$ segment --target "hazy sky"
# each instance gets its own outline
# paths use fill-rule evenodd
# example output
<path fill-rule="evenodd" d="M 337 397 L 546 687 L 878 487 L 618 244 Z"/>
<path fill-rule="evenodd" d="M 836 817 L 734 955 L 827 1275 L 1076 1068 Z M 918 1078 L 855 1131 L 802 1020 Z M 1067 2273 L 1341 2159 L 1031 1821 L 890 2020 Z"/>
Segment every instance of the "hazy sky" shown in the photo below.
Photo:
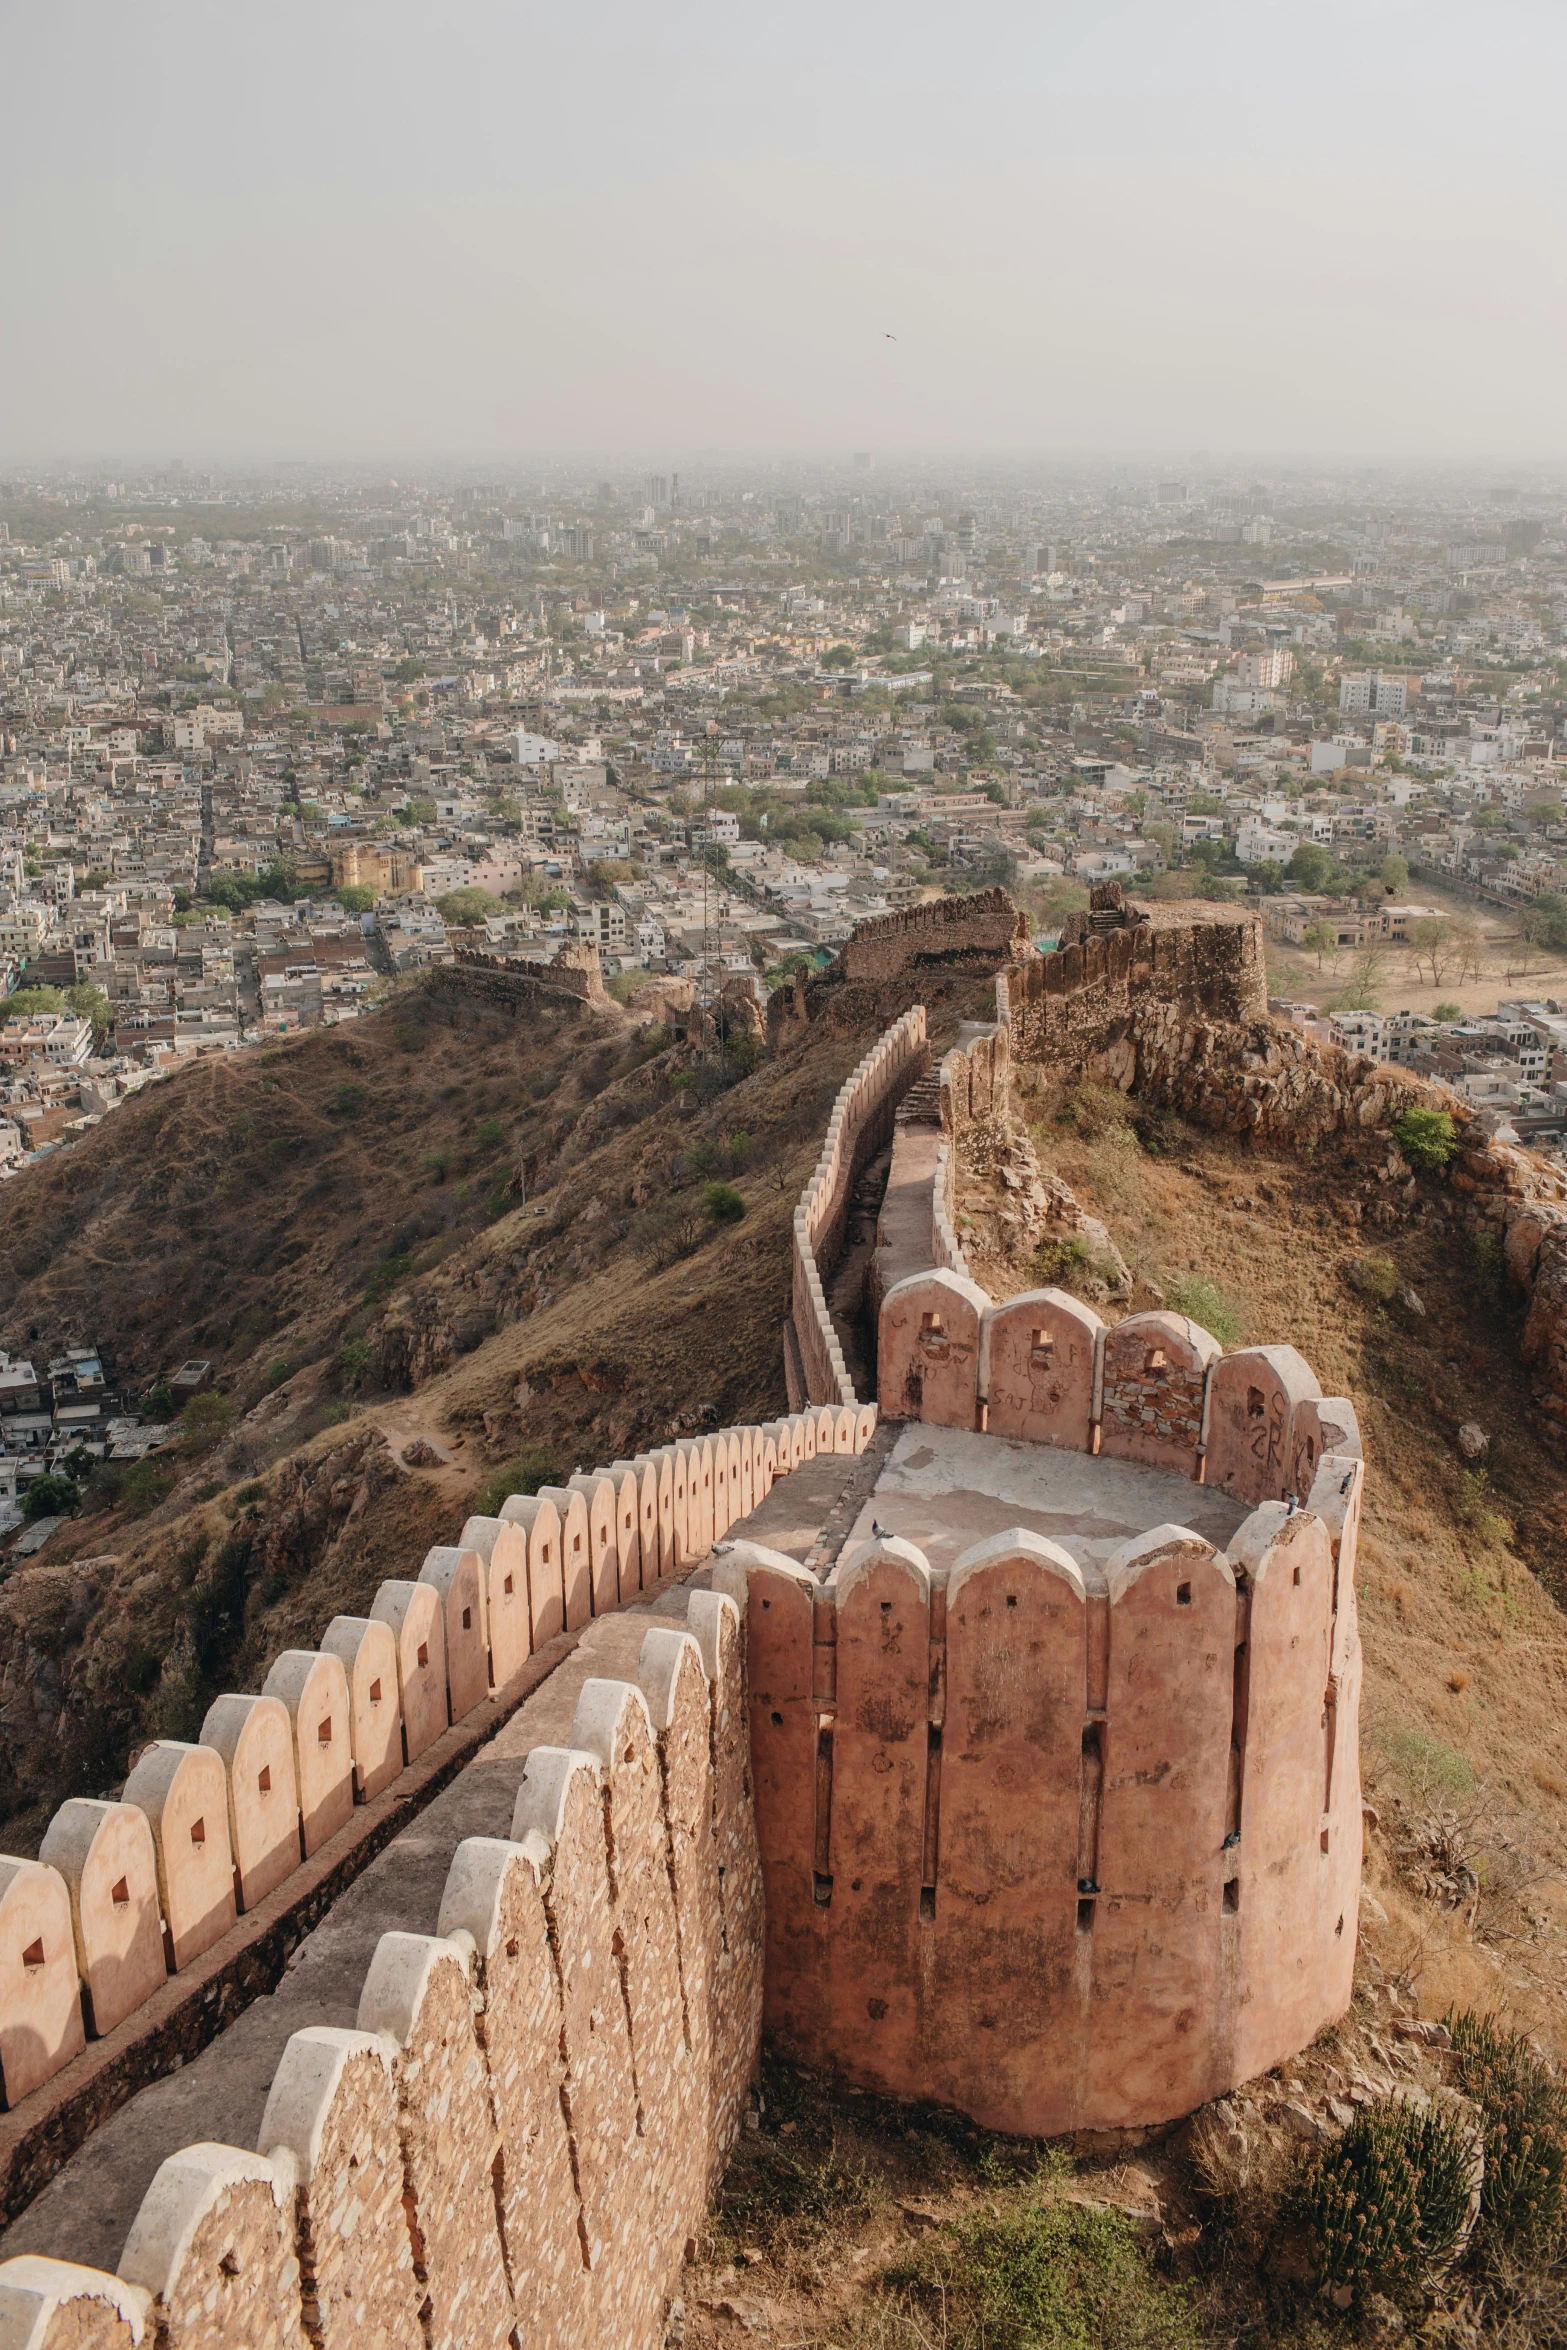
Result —
<path fill-rule="evenodd" d="M 1301 450 L 1395 455 L 1561 456 L 1567 407 L 1567 7 L 1551 0 L 967 0 L 796 0 L 788 7 L 722 0 L 471 0 L 441 8 L 400 0 L 0 0 L 0 456 L 269 457 L 723 449 Z"/>

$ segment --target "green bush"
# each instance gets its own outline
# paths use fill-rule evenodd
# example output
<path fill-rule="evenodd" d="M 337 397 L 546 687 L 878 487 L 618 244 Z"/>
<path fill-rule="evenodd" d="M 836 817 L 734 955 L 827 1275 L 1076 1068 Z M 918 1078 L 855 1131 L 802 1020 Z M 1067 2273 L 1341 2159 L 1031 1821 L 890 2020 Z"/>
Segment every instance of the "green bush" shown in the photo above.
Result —
<path fill-rule="evenodd" d="M 1242 1318 L 1215 1283 L 1200 1274 L 1179 1274 L 1163 1284 L 1167 1303 L 1172 1310 L 1201 1325 L 1226 1348 L 1233 1346 L 1242 1334 Z"/>
<path fill-rule="evenodd" d="M 1395 1296 L 1401 1284 L 1398 1269 L 1387 1256 L 1375 1255 L 1359 1261 L 1353 1272 L 1355 1286 L 1365 1295 L 1380 1303 L 1386 1303 Z"/>
<path fill-rule="evenodd" d="M 506 1139 L 502 1123 L 498 1118 L 491 1116 L 480 1121 L 475 1130 L 475 1143 L 479 1149 L 488 1151 L 500 1148 Z"/>
<path fill-rule="evenodd" d="M 362 1116 L 369 1100 L 368 1090 L 363 1084 L 356 1082 L 346 1082 L 336 1089 L 331 1105 L 332 1114 L 341 1118 L 355 1120 Z"/>
<path fill-rule="evenodd" d="M 742 1220 L 746 1212 L 746 1204 L 742 1195 L 733 1185 L 723 1181 L 713 1181 L 705 1185 L 703 1193 L 703 1213 L 714 1224 L 732 1224 Z"/>
<path fill-rule="evenodd" d="M 1485 2170 L 1480 2235 L 1486 2245 L 1510 2244 L 1539 2249 L 1559 2237 L 1567 2212 L 1567 2095 L 1522 2034 L 1509 2033 L 1490 2018 L 1460 2010 L 1446 2018 L 1452 2037 L 1458 2086 L 1479 2105 L 1484 2123 Z"/>
<path fill-rule="evenodd" d="M 30 1522 L 68 1514 L 80 1506 L 80 1491 L 73 1478 L 59 1473 L 47 1473 L 32 1481 L 23 1491 L 21 1502 L 23 1517 Z"/>
<path fill-rule="evenodd" d="M 1453 1119 L 1448 1112 L 1428 1108 L 1410 1107 L 1403 1111 L 1393 1123 L 1393 1132 L 1401 1151 L 1411 1167 L 1421 1172 L 1435 1172 L 1447 1166 L 1457 1152 L 1459 1143 Z"/>
<path fill-rule="evenodd" d="M 180 1424 L 188 1443 L 198 1446 L 217 1442 L 228 1430 L 237 1416 L 238 1408 L 235 1398 L 216 1390 L 209 1389 L 191 1397 L 180 1414 Z"/>
<path fill-rule="evenodd" d="M 1459 2125 L 1439 2109 L 1387 2104 L 1362 2109 L 1338 2139 L 1314 2158 L 1296 2180 L 1286 2205 L 1311 2238 L 1318 2282 L 1330 2287 L 1409 2286 L 1450 2259 L 1458 2246 L 1468 2209 L 1472 2149 Z"/>
<path fill-rule="evenodd" d="M 369 1341 L 363 1337 L 348 1340 L 341 1349 L 340 1366 L 343 1378 L 351 1386 L 358 1389 L 372 1365 L 373 1350 Z"/>
<path fill-rule="evenodd" d="M 496 1516 L 507 1499 L 515 1495 L 532 1496 L 543 1486 L 558 1483 L 556 1456 L 549 1445 L 540 1443 L 526 1449 L 493 1476 L 481 1490 L 474 1505 L 475 1513 L 482 1516 Z"/>
<path fill-rule="evenodd" d="M 266 1367 L 265 1380 L 268 1391 L 274 1391 L 289 1379 L 298 1367 L 297 1363 L 290 1358 L 280 1355 L 270 1359 Z"/>
<path fill-rule="evenodd" d="M 1445 1001 L 1434 1007 L 1433 1017 L 1440 1022 L 1450 1022 L 1459 1020 L 1462 1015 L 1462 1008 L 1457 1002 Z"/>
<path fill-rule="evenodd" d="M 993 2210 L 954 2220 L 914 2260 L 886 2271 L 886 2285 L 938 2331 L 909 2331 L 909 2342 L 939 2340 L 950 2350 L 1155 2350 L 1197 2350 L 1201 2330 L 1183 2288 L 1154 2275 L 1139 2250 L 1131 2225 L 1120 2213 L 1049 2200 L 1011 2210 Z"/>

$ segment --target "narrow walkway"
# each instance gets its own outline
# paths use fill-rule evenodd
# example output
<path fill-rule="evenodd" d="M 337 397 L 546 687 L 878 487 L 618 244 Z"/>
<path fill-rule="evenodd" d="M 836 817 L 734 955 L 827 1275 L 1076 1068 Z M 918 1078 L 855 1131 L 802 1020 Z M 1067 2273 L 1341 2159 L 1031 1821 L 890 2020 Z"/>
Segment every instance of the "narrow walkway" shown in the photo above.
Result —
<path fill-rule="evenodd" d="M 590 1676 L 634 1680 L 644 1636 L 652 1623 L 684 1625 L 690 1590 L 709 1587 L 712 1561 L 706 1559 L 684 1577 L 593 1623 L 475 1759 L 372 1861 L 295 1951 L 276 1990 L 256 2000 L 181 2070 L 151 2084 L 109 2117 L 0 2237 L 0 2259 L 29 2251 L 113 2270 L 147 2187 L 162 2161 L 183 2146 L 207 2140 L 254 2148 L 275 2068 L 291 2033 L 313 2024 L 354 2027 L 363 1980 L 381 1935 L 389 1929 L 434 1934 L 451 1856 L 465 1836 L 508 1837 L 524 1757 L 536 1745 L 566 1743 L 582 1685 Z M 756 1539 L 804 1561 L 836 1503 L 853 1486 L 861 1458 L 829 1455 L 807 1462 L 783 1480 L 730 1536 Z"/>

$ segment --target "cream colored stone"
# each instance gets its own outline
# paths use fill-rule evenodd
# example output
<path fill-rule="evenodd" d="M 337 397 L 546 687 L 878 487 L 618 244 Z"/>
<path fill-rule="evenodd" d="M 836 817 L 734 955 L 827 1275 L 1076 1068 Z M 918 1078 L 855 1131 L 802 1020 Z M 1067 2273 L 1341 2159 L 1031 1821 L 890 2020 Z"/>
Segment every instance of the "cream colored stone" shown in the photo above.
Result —
<path fill-rule="evenodd" d="M 158 2350 L 307 2350 L 300 2314 L 299 2268 L 292 2241 L 293 2175 L 261 2157 L 220 2144 L 202 2142 L 165 2159 L 143 2198 L 120 2260 L 120 2275 L 153 2296 Z"/>
<path fill-rule="evenodd" d="M 453 1723 L 462 1719 L 486 1698 L 490 1684 L 481 1595 L 484 1580 L 483 1563 L 477 1551 L 462 1547 L 435 1547 L 427 1553 L 418 1579 L 436 1590 L 442 1599 L 449 1716 Z"/>
<path fill-rule="evenodd" d="M 591 1620 L 593 1613 L 593 1546 L 587 1501 L 581 1492 L 567 1487 L 541 1487 L 539 1498 L 552 1504 L 559 1517 L 565 1629 L 574 1632 Z"/>
<path fill-rule="evenodd" d="M 137 2350 L 147 2336 L 148 2295 L 123 2280 L 87 2267 L 28 2253 L 0 2263 L 0 2350 Z"/>
<path fill-rule="evenodd" d="M 502 2255 L 492 2176 L 499 2143 L 486 2070 L 476 2034 L 469 1978 L 472 1945 L 465 1935 L 449 1938 L 387 1932 L 379 1942 L 360 1997 L 359 2030 L 387 2034 L 395 2045 L 394 2073 L 415 2269 L 429 2294 L 428 2350 L 505 2350 L 513 2325 L 512 2301 Z"/>
<path fill-rule="evenodd" d="M 424 2350 L 418 2311 L 424 2294 L 415 2275 L 404 2201 L 405 2187 L 390 2044 L 382 2037 L 330 2026 L 310 2026 L 291 2035 L 275 2073 L 257 2144 L 274 2161 L 282 2148 L 292 2160 L 298 2185 L 296 2227 L 305 2328 L 317 2350 Z"/>
<path fill-rule="evenodd" d="M 148 1817 L 156 1848 L 167 1961 L 172 1971 L 180 1972 L 234 1926 L 237 1912 L 229 1832 L 226 1775 L 221 1757 L 210 1747 L 159 1740 L 145 1748 L 123 1789 L 123 1800 L 138 1806 Z"/>
<path fill-rule="evenodd" d="M 553 1502 L 539 1496 L 511 1496 L 501 1505 L 501 1521 L 516 1525 L 526 1535 L 527 1551 L 531 1653 L 535 1653 L 565 1629 L 563 1562 L 560 1518 Z"/>
<path fill-rule="evenodd" d="M 56 1812 L 40 1846 L 40 1861 L 58 1870 L 69 1891 L 78 1971 L 88 1999 L 90 2030 L 101 2038 L 151 1996 L 167 1978 L 154 1841 L 146 1815 L 135 1805 L 72 1798 Z"/>
<path fill-rule="evenodd" d="M 322 1637 L 321 1650 L 338 1657 L 347 1676 L 356 1800 L 370 1801 L 399 1775 L 404 1767 L 396 1634 L 387 1622 L 367 1617 L 335 1617 Z"/>
<path fill-rule="evenodd" d="M 279 1698 L 286 1707 L 293 1727 L 302 1844 L 308 1858 L 351 1820 L 354 1804 L 354 1777 L 347 1676 L 340 1657 L 329 1653 L 289 1650 L 275 1660 L 264 1682 L 264 1694 Z"/>
<path fill-rule="evenodd" d="M 13 2107 L 67 2064 L 85 2045 L 70 1897 L 64 1880 L 55 1869 L 34 1861 L 0 1856 L 0 2070 L 7 2104 Z"/>
<path fill-rule="evenodd" d="M 504 1690 L 526 1664 L 532 1648 L 528 1593 L 526 1529 L 507 1520 L 474 1516 L 464 1522 L 459 1547 L 473 1549 L 481 1560 L 486 1629 L 489 1650 L 491 1687 Z"/>
<path fill-rule="evenodd" d="M 473 1941 L 486 2056 L 501 2142 L 501 2173 L 496 2188 L 502 2235 L 521 2338 L 533 2350 L 578 2350 L 585 2340 L 587 2280 L 570 2135 L 563 2106 L 562 2000 L 542 1886 L 552 1860 L 543 1839 L 532 1833 L 520 1843 L 484 1838 L 466 1839 L 453 1856 L 441 1905 L 438 1930 L 445 1935 L 468 1934 Z"/>
<path fill-rule="evenodd" d="M 200 1742 L 222 1755 L 227 1779 L 228 1815 L 238 1908 L 249 1911 L 299 1866 L 301 1857 L 299 1812 L 292 1726 L 287 1708 L 275 1696 L 225 1695 L 215 1700 L 204 1718 Z"/>
<path fill-rule="evenodd" d="M 444 1618 L 441 1596 L 428 1584 L 394 1580 L 381 1583 L 371 1607 L 371 1619 L 388 1623 L 395 1637 L 405 1763 L 410 1764 L 444 1734 L 448 1726 Z"/>

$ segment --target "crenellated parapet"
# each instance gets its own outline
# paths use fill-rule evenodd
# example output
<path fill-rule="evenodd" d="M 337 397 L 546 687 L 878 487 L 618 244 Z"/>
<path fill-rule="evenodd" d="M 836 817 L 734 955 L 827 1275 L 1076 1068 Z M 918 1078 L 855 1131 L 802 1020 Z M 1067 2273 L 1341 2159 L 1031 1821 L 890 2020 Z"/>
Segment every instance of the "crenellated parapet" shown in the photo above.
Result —
<path fill-rule="evenodd" d="M 71 1799 L 50 1822 L 37 1861 L 0 1857 L 0 2082 L 8 2110 L 19 2109 L 111 2033 L 135 2032 L 137 2013 L 227 1943 L 241 1944 L 255 1916 L 311 1858 L 353 1845 L 359 1818 L 454 1730 L 519 1703 L 533 1657 L 696 1564 L 766 1497 L 776 1479 L 819 1453 L 863 1453 L 877 1424 L 875 1405 L 825 1404 L 775 1422 L 696 1435 L 504 1502 L 497 1517 L 469 1516 L 454 1543 L 430 1549 L 416 1579 L 383 1581 L 366 1617 L 335 1617 L 316 1650 L 287 1650 L 272 1663 L 259 1693 L 227 1693 L 212 1702 L 195 1742 L 156 1738 L 139 1754 L 117 1802 Z M 77 2142 L 56 2118 L 49 2132 L 53 2167 Z"/>
<path fill-rule="evenodd" d="M 1348 1398 L 1324 1398 L 1309 1364 L 1290 1346 L 1247 1347 L 1226 1354 L 1212 1334 L 1187 1317 L 1160 1309 L 1130 1315 L 1112 1325 L 1067 1291 L 1046 1287 L 996 1302 L 972 1279 L 938 1267 L 898 1282 L 883 1301 L 878 1330 L 879 1406 L 882 1414 L 1136 1462 L 1195 1478 L 1249 1503 L 1305 1495 L 1324 1453 L 1361 1454 L 1357 1420 Z"/>
<path fill-rule="evenodd" d="M 1361 1854 L 1354 1560 L 1362 1464 L 1355 1456 L 1319 1457 L 1303 1507 L 1271 1500 L 1252 1511 L 1223 1550 L 1179 1523 L 1157 1525 L 1100 1559 L 1019 1527 L 983 1537 L 943 1570 L 908 1540 L 877 1538 L 846 1554 L 824 1586 L 778 1554 L 740 1543 L 723 1580 L 745 1602 L 755 1795 L 767 1908 L 767 2021 L 806 2057 L 880 2091 L 956 2105 L 987 2126 L 1029 2134 L 1144 2126 L 1178 2117 L 1295 2052 L 1345 2009 L 1351 1992 Z"/>
<path fill-rule="evenodd" d="M 686 1629 L 655 1623 L 645 1634 L 634 1680 L 587 1679 L 564 1747 L 534 1746 L 523 1763 L 507 1838 L 468 1837 L 450 1863 L 435 1933 L 383 1933 L 363 1981 L 354 2028 L 314 2024 L 291 2035 L 276 2066 L 255 2149 L 204 2141 L 169 2155 L 150 2182 L 113 2275 L 30 2255 L 0 2264 L 0 2338 L 44 2350 L 307 2350 L 432 2350 L 506 2350 L 520 2339 L 553 2350 L 595 2343 L 660 2350 L 669 2293 L 736 2137 L 758 2049 L 761 2014 L 761 1878 L 750 1793 L 740 1620 L 728 1598 L 695 1592 Z"/>

